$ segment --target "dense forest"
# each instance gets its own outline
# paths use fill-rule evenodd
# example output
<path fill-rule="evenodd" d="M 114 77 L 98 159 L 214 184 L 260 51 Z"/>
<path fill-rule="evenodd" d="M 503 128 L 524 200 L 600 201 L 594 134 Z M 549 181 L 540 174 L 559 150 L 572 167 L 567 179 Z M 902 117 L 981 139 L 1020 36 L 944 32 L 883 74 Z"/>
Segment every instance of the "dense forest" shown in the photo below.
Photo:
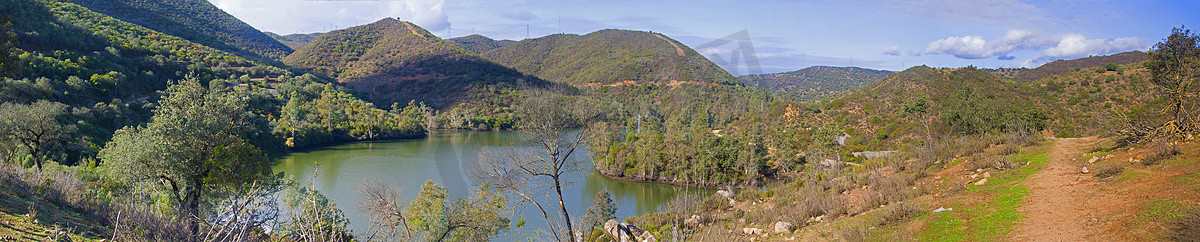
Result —
<path fill-rule="evenodd" d="M 1029 192 L 1015 181 L 1029 176 L 1051 159 L 1088 159 L 1081 172 L 1117 184 L 1152 176 L 1146 170 L 1196 167 L 1184 159 L 1200 148 L 1190 141 L 1200 131 L 1195 79 L 1200 68 L 1200 37 L 1180 27 L 1149 51 L 1055 62 L 1030 70 L 995 70 L 917 66 L 896 73 L 858 68 L 816 67 L 795 72 L 735 78 L 683 44 L 653 32 L 604 30 L 585 35 L 560 34 L 513 42 L 473 35 L 445 41 L 413 23 L 391 18 L 323 34 L 288 37 L 262 33 L 204 1 L 158 1 L 0 0 L 0 210 L 1 232 L 22 231 L 19 239 L 4 233 L 0 240 L 237 241 L 377 241 L 382 240 L 487 241 L 526 222 L 512 215 L 518 205 L 539 211 L 546 224 L 537 236 L 560 241 L 601 241 L 632 237 L 640 241 L 776 239 L 876 240 L 898 238 L 986 240 L 999 238 L 969 230 L 1008 232 L 1018 217 L 1010 206 Z M 460 198 L 430 180 L 420 187 L 394 187 L 381 181 L 358 184 L 365 202 L 356 206 L 370 217 L 369 231 L 350 231 L 344 210 L 352 208 L 272 168 L 290 151 L 352 141 L 419 138 L 436 129 L 515 130 L 524 148 L 499 149 L 479 156 L 470 173 L 477 186 Z M 720 189 L 714 193 L 681 193 L 654 212 L 618 219 L 612 195 L 601 189 L 584 215 L 567 210 L 564 181 L 588 163 L 598 174 L 615 179 Z M 1110 140 L 1087 150 L 1086 156 L 1047 154 L 1046 148 L 1070 136 Z M 1190 238 L 1196 227 L 1155 221 L 1170 238 Z M 953 200 L 958 212 L 930 213 L 938 199 Z M 1200 218 L 1200 212 L 1178 212 L 1179 221 Z M 1187 180 L 1186 172 L 1175 172 L 1160 180 Z M 415 190 L 416 198 L 401 200 L 401 190 Z M 272 38 L 294 40 L 295 51 Z M 586 146 L 591 163 L 579 162 Z M 1129 161 L 1100 160 L 1115 154 Z"/>

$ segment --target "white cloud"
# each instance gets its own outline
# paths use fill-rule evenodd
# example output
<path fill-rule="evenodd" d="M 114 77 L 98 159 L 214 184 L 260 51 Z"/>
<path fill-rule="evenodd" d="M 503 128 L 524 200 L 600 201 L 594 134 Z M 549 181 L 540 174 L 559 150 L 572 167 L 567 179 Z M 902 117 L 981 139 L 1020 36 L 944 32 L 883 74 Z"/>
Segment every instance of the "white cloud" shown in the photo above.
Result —
<path fill-rule="evenodd" d="M 966 59 L 979 59 L 993 57 L 998 57 L 1002 59 L 1012 59 L 1012 57 L 1008 54 L 1015 50 L 1022 49 L 1043 48 L 1054 43 L 1053 39 L 1041 37 L 1029 31 L 1021 30 L 1011 30 L 1003 37 L 996 40 L 988 41 L 980 36 L 972 36 L 950 37 L 932 42 L 927 46 L 925 54 L 946 54 Z"/>
<path fill-rule="evenodd" d="M 1038 57 L 1034 58 L 1038 61 L 1046 61 L 1063 58 L 1075 58 L 1093 55 L 1099 55 L 1134 50 L 1139 50 L 1146 49 L 1149 45 L 1145 39 L 1135 37 L 1111 39 L 1090 39 L 1078 34 L 1068 34 L 1058 41 L 1057 45 L 1044 50 Z"/>
<path fill-rule="evenodd" d="M 883 49 L 882 52 L 883 54 L 888 55 L 897 56 L 901 55 L 901 50 L 899 46 L 891 46 Z"/>
<path fill-rule="evenodd" d="M 263 31 L 269 31 L 282 34 L 297 33 L 320 32 L 366 24 L 389 17 L 410 21 L 431 31 L 447 30 L 451 25 L 444 10 L 445 0 L 406 0 L 384 1 L 273 1 L 251 0 L 208 0 L 219 8 Z"/>

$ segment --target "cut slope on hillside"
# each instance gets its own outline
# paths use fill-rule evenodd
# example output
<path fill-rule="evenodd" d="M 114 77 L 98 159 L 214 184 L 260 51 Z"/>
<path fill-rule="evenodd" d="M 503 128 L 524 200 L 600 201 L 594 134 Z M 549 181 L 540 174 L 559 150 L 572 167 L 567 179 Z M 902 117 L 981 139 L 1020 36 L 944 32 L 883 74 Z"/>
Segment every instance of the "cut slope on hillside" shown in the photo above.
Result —
<path fill-rule="evenodd" d="M 279 59 L 292 52 L 292 49 L 218 8 L 205 0 L 68 0 L 97 12 L 167 34 L 181 37 L 187 40 L 225 51 L 241 54 L 245 51 L 268 58 Z"/>
<path fill-rule="evenodd" d="M 1139 51 L 1131 51 L 1110 55 L 1089 57 L 1070 60 L 1058 60 L 1048 63 L 1036 68 L 1017 74 L 1015 80 L 1026 82 L 1040 79 L 1072 71 L 1076 68 L 1086 68 L 1102 66 L 1111 63 L 1119 65 L 1140 62 L 1146 58 L 1146 53 Z"/>
<path fill-rule="evenodd" d="M 680 83 L 737 84 L 738 80 L 727 72 L 700 54 L 679 42 L 661 35 L 649 32 L 607 29 L 583 35 L 565 34 L 556 34 L 534 39 L 526 39 L 482 54 L 490 59 L 523 72 L 551 81 L 563 82 L 575 85 L 606 85 L 630 82 L 663 84 Z"/>
<path fill-rule="evenodd" d="M 326 33 L 284 59 L 287 64 L 332 77 L 368 95 L 373 102 L 386 105 L 395 102 L 403 103 L 413 100 L 423 102 L 436 108 L 446 108 L 466 100 L 480 100 L 472 95 L 482 93 L 484 87 L 496 87 L 541 86 L 548 84 L 536 78 L 527 77 L 522 73 L 495 63 L 450 44 L 425 30 L 397 19 L 387 18 L 374 23 Z"/>
<path fill-rule="evenodd" d="M 270 32 L 263 32 L 267 35 L 285 45 L 286 45 L 294 50 L 300 49 L 300 48 L 319 37 L 322 33 L 297 34 L 281 35 L 283 36 Z"/>
<path fill-rule="evenodd" d="M 768 88 L 790 93 L 800 100 L 813 100 L 848 93 L 861 87 L 872 84 L 889 76 L 895 72 L 882 70 L 875 70 L 856 67 L 840 67 L 814 66 L 795 71 L 780 73 L 742 76 L 738 78 L 747 86 Z"/>

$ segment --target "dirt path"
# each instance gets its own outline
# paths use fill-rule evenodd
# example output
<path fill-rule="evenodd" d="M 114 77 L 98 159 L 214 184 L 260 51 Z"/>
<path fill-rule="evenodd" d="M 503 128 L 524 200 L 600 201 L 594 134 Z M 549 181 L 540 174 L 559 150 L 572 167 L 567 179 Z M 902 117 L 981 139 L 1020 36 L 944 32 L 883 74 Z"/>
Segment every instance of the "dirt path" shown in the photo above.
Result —
<path fill-rule="evenodd" d="M 685 56 L 685 54 L 682 48 L 674 42 L 659 34 L 655 34 L 655 36 L 665 41 L 666 41 L 674 47 L 676 52 L 678 56 Z"/>
<path fill-rule="evenodd" d="M 1048 155 L 1048 163 L 1037 173 L 1032 175 L 1025 183 L 1028 187 L 1028 195 L 1025 199 L 1026 205 L 1019 209 L 1025 217 L 1019 222 L 1017 228 L 1013 231 L 1014 239 L 1022 241 L 1073 241 L 1086 240 L 1098 234 L 1101 229 L 1089 225 L 1095 212 L 1089 205 L 1088 199 L 1094 196 L 1092 187 L 1096 182 L 1091 178 L 1091 174 L 1081 174 L 1081 165 L 1087 161 L 1081 158 L 1086 149 L 1098 140 L 1094 138 L 1062 139 L 1053 140 L 1054 146 Z"/>
<path fill-rule="evenodd" d="M 418 33 L 412 24 L 406 21 L 402 21 L 402 22 L 408 29 L 412 34 L 419 36 L 421 36 L 422 35 Z"/>

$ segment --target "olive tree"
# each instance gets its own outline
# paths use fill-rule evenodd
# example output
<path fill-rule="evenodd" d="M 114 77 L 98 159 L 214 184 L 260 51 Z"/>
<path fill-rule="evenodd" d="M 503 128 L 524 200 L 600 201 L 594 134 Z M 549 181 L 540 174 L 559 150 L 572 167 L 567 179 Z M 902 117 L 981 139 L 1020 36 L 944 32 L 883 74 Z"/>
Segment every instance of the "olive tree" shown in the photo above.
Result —
<path fill-rule="evenodd" d="M 0 105 L 0 132 L 21 146 L 28 150 L 33 159 L 35 165 L 40 172 L 43 165 L 42 158 L 44 151 L 53 144 L 64 141 L 75 131 L 75 125 L 63 125 L 59 122 L 59 118 L 67 113 L 68 106 L 61 103 L 40 100 L 31 104 L 7 103 Z"/>
<path fill-rule="evenodd" d="M 118 172 L 118 176 L 129 182 L 151 184 L 167 194 L 181 213 L 195 225 L 201 219 L 205 209 L 211 208 L 213 203 L 240 191 L 246 190 L 254 183 L 260 184 L 278 181 L 279 175 L 272 175 L 270 164 L 266 156 L 246 139 L 256 130 L 257 116 L 248 111 L 244 99 L 233 93 L 206 89 L 195 80 L 179 82 L 168 88 L 166 96 L 161 100 L 150 123 L 135 127 L 127 127 L 117 131 L 112 139 L 101 152 L 101 156 L 107 166 Z"/>

